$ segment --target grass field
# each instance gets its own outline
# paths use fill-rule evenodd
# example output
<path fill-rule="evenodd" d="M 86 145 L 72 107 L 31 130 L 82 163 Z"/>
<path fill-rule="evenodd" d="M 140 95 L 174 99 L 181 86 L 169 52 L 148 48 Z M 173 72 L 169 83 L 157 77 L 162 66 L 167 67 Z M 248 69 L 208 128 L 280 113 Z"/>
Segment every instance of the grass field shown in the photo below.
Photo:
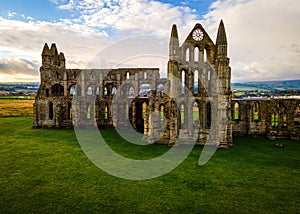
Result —
<path fill-rule="evenodd" d="M 33 106 L 34 100 L 30 100 L 12 99 L 0 99 L 0 116 L 32 116 L 33 114 Z"/>
<path fill-rule="evenodd" d="M 0 117 L 0 161 L 0 213 L 89 213 L 93 212 L 106 213 L 295 213 L 299 212 L 300 188 L 300 168 L 299 161 L 300 143 L 284 140 L 269 141 L 262 138 L 234 138 L 235 147 L 217 151 L 211 160 L 205 166 L 198 166 L 198 160 L 203 147 L 196 147 L 182 164 L 166 175 L 146 181 L 133 181 L 117 178 L 105 173 L 92 164 L 82 151 L 77 141 L 73 130 L 41 129 L 31 129 L 32 117 Z M 102 134 L 114 150 L 125 156 L 138 159 L 142 159 L 154 157 L 167 151 L 170 147 L 164 146 L 152 145 L 145 147 L 129 144 L 123 140 L 112 130 L 103 130 Z M 274 143 L 284 143 L 285 149 L 279 149 L 274 147 Z"/>

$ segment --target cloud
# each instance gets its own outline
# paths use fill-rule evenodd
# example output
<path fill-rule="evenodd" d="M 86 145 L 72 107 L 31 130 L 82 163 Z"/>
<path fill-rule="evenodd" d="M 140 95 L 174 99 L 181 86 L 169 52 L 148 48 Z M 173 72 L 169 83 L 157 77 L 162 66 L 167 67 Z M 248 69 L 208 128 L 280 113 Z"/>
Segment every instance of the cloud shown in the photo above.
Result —
<path fill-rule="evenodd" d="M 84 67 L 86 62 L 97 53 L 98 53 L 100 49 L 104 47 L 111 42 L 111 41 L 104 32 L 97 31 L 91 28 L 78 24 L 70 24 L 65 20 L 60 20 L 60 22 L 53 23 L 42 21 L 22 21 L 5 19 L 0 16 L 0 31 L 1 35 L 0 46 L 0 58 L 16 58 L 21 57 L 34 60 L 41 60 L 41 54 L 44 44 L 48 43 L 50 46 L 52 42 L 57 43 L 58 51 L 64 52 L 67 60 L 72 59 L 73 64 L 71 63 L 68 64 L 69 67 Z"/>
<path fill-rule="evenodd" d="M 117 0 L 83 0 L 81 1 L 71 0 L 66 4 L 59 4 L 58 8 L 62 10 L 75 11 L 80 14 L 77 17 L 87 26 L 95 28 L 107 28 L 112 29 L 115 31 L 130 31 L 131 35 L 133 32 L 140 33 L 145 33 L 164 34 L 169 33 L 172 24 L 176 23 L 180 25 L 183 25 L 191 20 L 195 20 L 196 16 L 189 7 L 175 6 L 157 1 L 149 0 L 125 0 L 121 1 Z"/>
<path fill-rule="evenodd" d="M 284 1 L 278 0 L 269 1 L 265 0 L 228 0 L 224 1 L 218 0 L 211 7 L 211 11 L 204 17 L 213 27 L 221 19 L 225 20 L 225 24 L 229 46 L 229 56 L 231 57 L 232 75 L 234 81 L 258 80 L 279 79 L 300 79 L 300 57 L 299 53 L 300 39 L 300 24 L 298 20 L 300 19 L 300 1 L 294 0 L 288 0 Z"/>
<path fill-rule="evenodd" d="M 12 11 L 7 11 L 7 16 L 10 18 L 12 18 L 16 16 L 18 14 Z"/>
<path fill-rule="evenodd" d="M 28 81 L 37 80 L 39 75 L 39 67 L 40 65 L 38 61 L 33 60 L 29 60 L 21 58 L 17 58 L 11 59 L 0 58 L 0 72 L 1 80 L 4 81 Z"/>
<path fill-rule="evenodd" d="M 294 0 L 273 0 L 271 4 L 268 0 L 217 0 L 211 6 L 209 11 L 202 20 L 197 20 L 197 14 L 187 6 L 177 6 L 152 0 L 50 0 L 57 8 L 71 14 L 69 19 L 56 19 L 59 21 L 41 21 L 33 19 L 34 15 L 26 16 L 22 21 L 14 20 L 13 14 L 7 19 L 0 17 L 0 31 L 1 35 L 0 46 L 0 56 L 1 60 L 22 59 L 27 60 L 35 64 L 41 64 L 41 52 L 45 41 L 50 45 L 53 41 L 57 44 L 58 50 L 65 53 L 68 68 L 84 68 L 91 59 L 107 47 L 119 40 L 141 34 L 155 34 L 165 36 L 163 43 L 167 45 L 172 25 L 177 24 L 181 44 L 197 22 L 201 23 L 215 42 L 218 24 L 222 18 L 225 24 L 229 46 L 229 57 L 231 58 L 232 76 L 233 81 L 280 79 L 300 79 L 300 28 L 299 15 L 300 1 Z M 30 71 L 25 69 L 23 73 L 18 69 L 14 69 L 22 74 L 35 75 Z M 169 49 L 165 45 L 161 45 L 162 52 Z M 103 63 L 111 64 L 116 61 L 109 60 Z M 140 47 L 146 48 L 151 47 L 146 44 Z M 0 71 L 1 79 L 5 73 Z M 123 48 L 121 51 L 125 52 L 129 49 Z M 18 61 L 10 61 L 16 65 Z M 115 58 L 113 54 L 107 57 Z"/>

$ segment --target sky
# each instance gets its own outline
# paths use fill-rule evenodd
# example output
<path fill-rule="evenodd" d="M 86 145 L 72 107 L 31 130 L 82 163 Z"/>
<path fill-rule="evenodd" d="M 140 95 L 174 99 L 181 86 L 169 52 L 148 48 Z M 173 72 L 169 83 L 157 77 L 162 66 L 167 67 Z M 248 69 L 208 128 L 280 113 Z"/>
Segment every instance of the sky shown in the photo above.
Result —
<path fill-rule="evenodd" d="M 128 39 L 143 35 L 152 35 L 158 39 L 157 43 L 162 53 L 166 53 L 165 62 L 155 63 L 151 67 L 159 66 L 167 62 L 168 41 L 173 23 L 177 25 L 180 43 L 182 43 L 193 28 L 198 22 L 206 29 L 212 40 L 216 41 L 217 28 L 221 19 L 224 21 L 228 42 L 228 46 L 233 82 L 300 79 L 300 0 L 175 0 L 8 0 L 0 0 L 0 82 L 39 82 L 39 68 L 41 64 L 41 54 L 44 44 L 56 43 L 59 52 L 64 52 L 66 59 L 66 68 L 85 68 L 93 58 L 111 46 L 121 43 L 124 39 Z M 140 46 L 147 51 L 153 43 Z M 164 77 L 167 70 L 162 66 L 160 74 Z M 143 59 L 136 60 L 136 66 L 142 66 Z M 123 52 L 131 51 L 124 47 Z M 165 40 L 161 44 L 159 40 Z"/>

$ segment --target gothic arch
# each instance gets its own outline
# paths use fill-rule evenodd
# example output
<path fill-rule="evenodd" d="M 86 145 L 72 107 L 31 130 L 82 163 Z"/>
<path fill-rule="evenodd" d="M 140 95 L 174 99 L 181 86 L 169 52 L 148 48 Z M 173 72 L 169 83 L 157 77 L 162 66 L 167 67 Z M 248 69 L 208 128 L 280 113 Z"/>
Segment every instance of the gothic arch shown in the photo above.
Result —
<path fill-rule="evenodd" d="M 241 111 L 240 107 L 240 103 L 236 101 L 235 101 L 233 105 L 233 119 L 236 120 L 240 120 L 240 109 Z"/>
<path fill-rule="evenodd" d="M 53 85 L 52 88 L 52 96 L 63 96 L 64 94 L 64 90 L 63 86 L 58 83 L 57 83 Z"/>
<path fill-rule="evenodd" d="M 70 86 L 69 89 L 69 95 L 71 96 L 75 96 L 76 94 L 76 85 L 74 84 Z"/>
<path fill-rule="evenodd" d="M 200 50 L 198 46 L 195 46 L 194 51 L 194 62 L 199 62 L 200 60 Z"/>
<path fill-rule="evenodd" d="M 185 61 L 188 62 L 190 61 L 190 47 L 186 47 L 185 50 Z"/>

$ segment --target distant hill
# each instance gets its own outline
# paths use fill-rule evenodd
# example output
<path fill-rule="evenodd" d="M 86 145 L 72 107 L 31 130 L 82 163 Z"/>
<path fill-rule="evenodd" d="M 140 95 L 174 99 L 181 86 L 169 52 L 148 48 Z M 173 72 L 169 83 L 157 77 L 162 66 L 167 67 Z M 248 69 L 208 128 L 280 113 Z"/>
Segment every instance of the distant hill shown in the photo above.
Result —
<path fill-rule="evenodd" d="M 260 81 L 252 82 L 236 83 L 232 83 L 231 86 L 234 89 L 240 90 L 241 88 L 245 89 L 246 88 L 254 88 L 260 90 L 266 90 L 270 91 L 279 90 L 300 90 L 300 80 L 282 80 L 278 81 Z"/>

